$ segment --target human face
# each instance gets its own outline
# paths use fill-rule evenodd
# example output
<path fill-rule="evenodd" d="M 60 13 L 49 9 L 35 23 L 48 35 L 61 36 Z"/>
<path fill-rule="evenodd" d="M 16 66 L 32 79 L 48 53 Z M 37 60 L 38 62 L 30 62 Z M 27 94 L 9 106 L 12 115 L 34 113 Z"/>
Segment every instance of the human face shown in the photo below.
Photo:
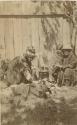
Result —
<path fill-rule="evenodd" d="M 64 57 L 68 57 L 71 51 L 72 50 L 65 50 L 67 49 L 63 50 L 63 53 Z"/>
<path fill-rule="evenodd" d="M 33 56 L 29 56 L 31 57 L 28 57 L 28 59 L 30 62 L 33 61 L 34 57 Z"/>

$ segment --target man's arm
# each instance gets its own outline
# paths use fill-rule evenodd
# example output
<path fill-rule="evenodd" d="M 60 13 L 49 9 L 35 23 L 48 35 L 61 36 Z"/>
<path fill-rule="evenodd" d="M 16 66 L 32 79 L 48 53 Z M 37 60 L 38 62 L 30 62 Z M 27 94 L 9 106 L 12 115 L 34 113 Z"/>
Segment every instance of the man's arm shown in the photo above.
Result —
<path fill-rule="evenodd" d="M 71 63 L 65 66 L 64 68 L 75 68 L 77 65 L 77 59 L 74 59 Z"/>

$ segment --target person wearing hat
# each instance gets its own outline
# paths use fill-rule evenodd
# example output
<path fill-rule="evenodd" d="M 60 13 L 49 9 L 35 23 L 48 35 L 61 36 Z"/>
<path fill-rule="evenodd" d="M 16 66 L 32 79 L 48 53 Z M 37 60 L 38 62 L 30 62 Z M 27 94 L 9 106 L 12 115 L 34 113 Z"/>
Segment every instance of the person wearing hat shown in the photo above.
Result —
<path fill-rule="evenodd" d="M 32 81 L 32 62 L 35 57 L 35 49 L 33 47 L 29 47 L 26 49 L 26 53 L 23 54 L 23 57 L 18 56 L 16 57 L 12 60 L 10 62 L 8 66 L 7 72 L 6 75 L 6 80 L 8 84 L 8 86 L 12 85 L 13 84 L 20 84 L 22 82 L 27 83 Z"/>
<path fill-rule="evenodd" d="M 75 69 L 77 65 L 77 58 L 74 54 L 72 48 L 73 47 L 66 45 L 68 46 L 63 46 L 62 51 L 61 49 L 62 53 L 62 56 L 60 65 L 56 65 L 57 68 L 58 66 L 58 74 L 57 81 L 58 85 L 61 85 L 59 86 L 64 85 L 68 85 L 66 86 L 74 85 L 75 81 L 75 75 L 74 77 L 75 72 L 74 74 L 75 70 Z"/>
<path fill-rule="evenodd" d="M 33 71 L 33 67 L 32 63 L 35 57 L 36 57 L 36 53 L 34 47 L 32 45 L 31 47 L 27 47 L 26 51 L 27 52 L 23 54 L 22 63 L 24 64 L 25 68 L 26 69 L 24 73 L 29 80 L 31 77 L 36 75 Z M 27 72 L 26 73 L 26 71 L 27 71 Z"/>
<path fill-rule="evenodd" d="M 27 64 L 31 71 L 32 66 L 32 62 L 36 55 L 35 54 L 35 50 L 33 46 L 30 47 L 27 47 L 26 51 L 27 52 L 23 54 L 23 58 L 22 61 L 27 63 Z"/>

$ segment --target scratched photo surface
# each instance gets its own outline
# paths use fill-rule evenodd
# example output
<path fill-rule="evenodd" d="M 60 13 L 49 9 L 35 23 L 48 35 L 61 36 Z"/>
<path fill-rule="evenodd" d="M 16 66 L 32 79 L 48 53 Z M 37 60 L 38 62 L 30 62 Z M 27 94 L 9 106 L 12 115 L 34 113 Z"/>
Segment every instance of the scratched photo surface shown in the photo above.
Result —
<path fill-rule="evenodd" d="M 77 125 L 77 1 L 62 1 L 42 0 L 44 1 L 38 0 L 30 0 L 26 1 L 0 1 L 0 121 L 1 125 Z"/>

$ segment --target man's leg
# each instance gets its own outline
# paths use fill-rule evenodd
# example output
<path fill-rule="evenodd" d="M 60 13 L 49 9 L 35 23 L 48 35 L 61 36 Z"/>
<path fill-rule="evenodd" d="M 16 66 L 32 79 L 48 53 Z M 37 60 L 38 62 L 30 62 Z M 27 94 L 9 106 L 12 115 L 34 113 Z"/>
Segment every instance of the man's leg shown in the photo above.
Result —
<path fill-rule="evenodd" d="M 57 82 L 58 86 L 62 86 L 63 76 L 64 72 L 62 71 L 61 70 L 58 74 Z"/>
<path fill-rule="evenodd" d="M 64 73 L 64 81 L 65 85 L 69 86 L 73 85 L 74 81 L 74 73 L 73 69 L 67 68 Z"/>

